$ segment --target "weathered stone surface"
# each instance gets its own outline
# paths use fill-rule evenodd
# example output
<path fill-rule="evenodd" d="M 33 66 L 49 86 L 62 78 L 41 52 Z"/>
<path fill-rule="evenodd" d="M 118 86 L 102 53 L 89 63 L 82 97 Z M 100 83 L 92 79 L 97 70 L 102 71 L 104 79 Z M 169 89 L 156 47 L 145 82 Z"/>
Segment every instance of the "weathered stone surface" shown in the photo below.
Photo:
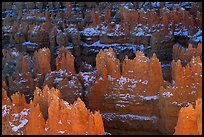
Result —
<path fill-rule="evenodd" d="M 75 74 L 74 61 L 74 57 L 70 52 L 69 50 L 64 48 L 65 47 L 63 47 L 59 49 L 60 51 L 60 52 L 56 59 L 56 65 L 58 72 L 61 68 L 61 70 L 66 70 L 68 72 L 72 72 L 70 73 Z"/>
<path fill-rule="evenodd" d="M 51 59 L 50 55 L 51 57 L 50 53 L 50 49 L 48 48 L 44 48 L 42 49 L 37 50 L 39 51 L 35 51 L 34 55 L 35 67 L 35 71 L 36 73 L 40 73 L 44 75 L 48 72 L 50 72 L 51 69 L 50 64 L 50 59 Z"/>
<path fill-rule="evenodd" d="M 171 66 L 172 74 L 172 83 L 167 86 L 165 87 L 167 88 L 161 87 L 160 91 L 160 95 L 159 104 L 161 118 L 159 123 L 160 127 L 160 131 L 164 134 L 173 134 L 175 131 L 174 126 L 175 128 L 178 117 L 178 114 L 181 107 L 189 106 L 189 102 L 190 103 L 194 105 L 197 98 L 201 98 L 202 94 L 202 71 L 201 73 L 202 68 L 202 64 L 199 56 L 195 58 L 193 57 L 189 63 L 186 67 L 182 67 L 180 60 L 179 59 L 176 63 L 173 59 Z"/>
<path fill-rule="evenodd" d="M 188 107 L 184 107 L 180 109 L 178 119 L 177 124 L 175 128 L 175 132 L 174 135 L 202 135 L 202 99 L 197 99 L 196 102 L 195 108 L 194 108 L 191 103 Z"/>
<path fill-rule="evenodd" d="M 69 105 L 69 103 L 59 98 L 60 94 L 60 91 L 53 88 L 51 89 L 45 87 L 42 92 L 39 88 L 36 87 L 34 100 L 29 103 L 31 104 L 26 104 L 24 96 L 17 93 L 12 96 L 12 103 L 6 95 L 6 92 L 3 88 L 2 97 L 4 106 L 2 106 L 3 118 L 2 117 L 3 122 L 2 125 L 3 130 L 2 134 L 25 135 L 30 135 L 34 134 L 36 135 L 40 134 L 42 135 L 65 134 L 71 134 L 75 135 L 80 134 L 84 135 L 87 134 L 104 134 L 104 128 L 102 118 L 99 112 L 90 112 L 86 107 L 83 101 L 79 98 L 72 104 Z M 44 119 L 46 113 L 48 119 Z"/>
<path fill-rule="evenodd" d="M 176 45 L 173 46 L 173 59 L 176 60 L 180 59 L 182 64 L 183 65 L 187 65 L 185 64 L 189 63 L 193 56 L 195 57 L 199 56 L 202 57 L 202 43 L 198 43 L 197 47 L 195 48 L 194 49 L 191 43 L 190 45 L 189 43 L 188 48 L 185 49 L 184 47 L 179 47 Z"/>

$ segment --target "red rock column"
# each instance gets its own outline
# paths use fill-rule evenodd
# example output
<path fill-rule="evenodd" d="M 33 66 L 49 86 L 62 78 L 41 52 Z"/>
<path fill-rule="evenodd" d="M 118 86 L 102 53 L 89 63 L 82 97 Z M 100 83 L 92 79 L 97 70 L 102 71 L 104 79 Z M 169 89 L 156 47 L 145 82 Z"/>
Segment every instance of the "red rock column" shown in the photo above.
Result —
<path fill-rule="evenodd" d="M 196 99 L 196 105 L 195 110 L 191 104 L 187 107 L 181 108 L 179 112 L 179 115 L 177 124 L 175 128 L 175 132 L 174 135 L 202 135 L 202 99 L 198 99 L 197 101 Z"/>
<path fill-rule="evenodd" d="M 67 72 L 72 72 L 70 73 L 75 74 L 74 61 L 75 58 L 74 57 L 71 53 L 72 52 L 70 52 L 63 47 L 61 48 L 60 49 L 60 53 L 57 57 L 56 60 L 56 64 L 57 70 L 63 69 L 61 70 L 67 70 Z"/>
<path fill-rule="evenodd" d="M 41 73 L 43 75 L 47 74 L 46 73 L 51 71 L 50 62 L 51 57 L 50 56 L 50 52 L 49 48 L 44 48 L 42 49 L 37 50 L 39 51 L 35 51 L 34 55 L 35 65 L 35 73 Z"/>
<path fill-rule="evenodd" d="M 26 134 L 29 135 L 44 135 L 45 133 L 45 119 L 44 119 L 42 114 L 40 110 L 39 104 L 35 105 L 31 100 L 30 105 L 30 113 L 28 117 L 28 124 L 26 126 Z"/>

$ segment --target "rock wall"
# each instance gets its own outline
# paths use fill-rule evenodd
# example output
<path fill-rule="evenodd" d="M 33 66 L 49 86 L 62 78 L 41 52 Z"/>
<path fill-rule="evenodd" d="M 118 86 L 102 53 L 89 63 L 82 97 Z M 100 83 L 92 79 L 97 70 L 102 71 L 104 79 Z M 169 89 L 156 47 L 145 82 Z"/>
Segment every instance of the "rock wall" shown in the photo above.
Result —
<path fill-rule="evenodd" d="M 183 107 L 180 109 L 178 119 L 177 124 L 175 128 L 175 132 L 174 135 L 202 135 L 202 99 L 197 99 L 196 102 L 195 109 L 191 104 L 187 107 Z"/>

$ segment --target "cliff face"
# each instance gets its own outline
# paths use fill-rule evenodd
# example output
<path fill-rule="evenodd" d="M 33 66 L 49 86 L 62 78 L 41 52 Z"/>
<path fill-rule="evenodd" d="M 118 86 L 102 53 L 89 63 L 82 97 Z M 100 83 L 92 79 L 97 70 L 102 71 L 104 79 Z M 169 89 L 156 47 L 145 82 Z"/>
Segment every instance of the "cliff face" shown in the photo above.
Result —
<path fill-rule="evenodd" d="M 79 97 L 73 104 L 69 104 L 69 103 L 59 98 L 60 96 L 60 91 L 54 88 L 50 89 L 46 86 L 42 91 L 37 87 L 34 93 L 34 100 L 29 103 L 31 104 L 26 104 L 25 97 L 20 95 L 18 92 L 12 96 L 12 103 L 9 99 L 6 94 L 6 90 L 3 88 L 2 97 L 2 115 L 3 113 L 2 122 L 3 134 L 21 134 L 21 135 L 25 134 L 29 135 L 33 134 L 37 135 L 38 134 L 45 135 L 45 134 L 49 135 L 58 134 L 71 134 L 75 135 L 80 134 L 104 134 L 104 128 L 102 118 L 99 112 L 95 112 L 93 113 L 88 110 L 83 102 Z"/>
<path fill-rule="evenodd" d="M 195 48 L 194 49 L 191 43 L 190 45 L 189 43 L 188 48 L 185 49 L 184 47 L 179 48 L 177 45 L 174 45 L 173 48 L 173 59 L 176 60 L 180 59 L 182 64 L 183 65 L 187 65 L 187 62 L 188 64 L 193 56 L 196 57 L 198 56 L 202 57 L 202 43 L 198 43 L 197 47 Z"/>
<path fill-rule="evenodd" d="M 195 58 L 193 57 L 189 63 L 186 67 L 182 67 L 180 60 L 176 61 L 178 62 L 172 61 L 172 83 L 165 87 L 166 88 L 162 87 L 160 89 L 160 94 L 159 105 L 161 118 L 160 121 L 160 129 L 162 133 L 167 134 L 172 134 L 175 132 L 174 130 L 174 126 L 175 128 L 178 117 L 178 113 L 181 107 L 188 106 L 190 102 L 191 104 L 195 104 L 195 100 L 202 97 L 202 64 L 199 56 Z"/>
<path fill-rule="evenodd" d="M 194 108 L 191 103 L 188 107 L 183 107 L 180 109 L 178 119 L 177 124 L 175 128 L 175 131 L 174 135 L 202 135 L 202 98 L 201 100 L 200 98 L 196 100 L 196 103 L 195 108 Z"/>

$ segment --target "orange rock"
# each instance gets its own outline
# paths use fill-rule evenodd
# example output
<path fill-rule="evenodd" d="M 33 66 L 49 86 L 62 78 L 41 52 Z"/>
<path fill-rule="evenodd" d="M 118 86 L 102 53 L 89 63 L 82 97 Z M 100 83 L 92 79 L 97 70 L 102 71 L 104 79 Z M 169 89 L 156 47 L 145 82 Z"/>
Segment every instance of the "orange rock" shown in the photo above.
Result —
<path fill-rule="evenodd" d="M 178 46 L 174 45 L 173 48 L 173 59 L 176 60 L 180 59 L 182 64 L 182 65 L 186 65 L 192 58 L 194 55 L 194 57 L 199 56 L 201 57 L 202 55 L 202 43 L 198 43 L 197 47 L 195 48 L 193 48 L 192 44 L 189 44 L 187 49 L 186 47 L 185 53 L 184 51 L 184 47 L 180 48 Z"/>
<path fill-rule="evenodd" d="M 49 34 L 51 30 L 52 30 L 53 26 L 51 23 L 50 16 L 50 15 L 49 11 L 47 11 L 45 12 L 46 22 L 41 24 L 42 29 L 45 29 Z"/>
<path fill-rule="evenodd" d="M 25 134 L 25 126 L 27 123 L 28 122 L 27 117 L 29 113 L 29 107 L 26 103 L 24 95 L 20 95 L 20 94 L 18 91 L 16 94 L 12 95 L 11 100 L 12 98 L 12 101 L 10 105 L 5 105 L 2 107 L 3 115 L 2 119 L 3 121 L 3 126 L 4 134 L 21 135 Z"/>
<path fill-rule="evenodd" d="M 92 19 L 93 21 L 92 25 L 95 26 L 96 26 L 102 23 L 101 17 L 101 13 L 97 11 L 94 10 L 96 9 L 93 9 L 90 14 L 91 14 Z"/>
<path fill-rule="evenodd" d="M 35 51 L 34 55 L 35 65 L 35 73 L 41 73 L 43 75 L 47 74 L 46 73 L 51 71 L 50 62 L 51 57 L 49 48 L 44 48 L 42 49 L 37 50 L 39 51 Z"/>
<path fill-rule="evenodd" d="M 202 135 L 202 99 L 198 99 L 197 101 L 196 99 L 196 105 L 195 110 L 191 104 L 187 107 L 181 108 L 179 112 L 179 115 L 177 124 L 175 128 L 175 132 L 174 135 Z"/>
<path fill-rule="evenodd" d="M 30 105 L 30 113 L 28 117 L 28 121 L 29 121 L 27 125 L 26 126 L 26 134 L 29 135 L 44 135 L 45 133 L 45 122 L 46 122 L 40 110 L 39 104 L 35 105 L 31 100 Z"/>
<path fill-rule="evenodd" d="M 37 87 L 34 93 L 34 100 L 30 102 L 30 109 L 28 104 L 26 104 L 25 100 L 24 95 L 21 96 L 19 92 L 18 92 L 12 96 L 12 103 L 6 95 L 6 92 L 3 88 L 2 97 L 3 101 L 2 112 L 3 116 L 2 119 L 3 123 L 2 124 L 3 134 L 17 134 L 22 135 L 26 134 L 29 135 L 34 134 L 38 135 L 63 134 L 71 134 L 75 135 L 79 134 L 83 135 L 90 134 L 104 134 L 104 128 L 102 118 L 99 112 L 95 112 L 93 113 L 88 110 L 82 100 L 79 97 L 74 103 L 69 105 L 69 103 L 59 98 L 60 94 L 60 91 L 54 88 L 49 89 L 46 85 L 42 91 Z M 44 119 L 45 115 L 45 112 L 47 112 L 46 120 Z"/>
<path fill-rule="evenodd" d="M 106 23 L 110 23 L 111 15 L 110 9 L 107 7 L 105 9 L 105 21 Z"/>
<path fill-rule="evenodd" d="M 119 78 L 121 74 L 120 73 L 120 64 L 119 59 L 116 58 L 116 55 L 112 48 L 107 49 L 109 50 L 105 49 L 104 51 L 101 50 L 98 55 L 97 53 L 96 60 L 96 67 L 99 75 L 100 75 L 104 78 L 108 77 L 106 76 L 109 75 L 110 75 L 115 78 Z"/>
<path fill-rule="evenodd" d="M 86 109 L 85 104 L 78 98 L 76 102 L 75 101 L 73 105 L 68 105 L 67 102 L 66 102 L 62 100 L 54 100 L 52 101 L 48 110 L 49 117 L 47 122 L 46 125 L 48 128 L 47 134 L 72 134 L 76 135 L 83 134 L 104 134 L 104 130 L 101 115 L 98 113 L 94 113 L 96 114 L 91 113 L 90 111 Z M 87 123 L 89 125 L 88 126 L 85 124 L 83 123 Z"/>
<path fill-rule="evenodd" d="M 71 2 L 66 2 L 66 13 L 65 11 L 66 16 L 70 16 L 71 15 L 72 7 Z"/>
<path fill-rule="evenodd" d="M 68 72 L 72 72 L 70 73 L 75 74 L 74 61 L 74 57 L 71 53 L 71 52 L 66 49 L 63 47 L 58 50 L 60 50 L 60 54 L 57 56 L 56 61 L 57 70 L 66 70 Z"/>
<path fill-rule="evenodd" d="M 25 56 L 23 56 L 22 59 L 22 73 L 27 73 L 28 71 L 28 66 L 27 61 Z"/>
<path fill-rule="evenodd" d="M 42 112 L 44 118 L 47 119 L 48 117 L 48 109 L 49 105 L 53 99 L 61 97 L 60 96 L 60 91 L 58 90 L 53 89 L 55 88 L 49 89 L 50 88 L 46 85 L 43 90 L 42 92 L 40 89 L 36 87 L 36 90 L 34 92 L 34 97 L 33 102 L 35 105 L 39 104 L 41 112 Z"/>
<path fill-rule="evenodd" d="M 185 66 L 187 67 L 182 67 L 180 60 L 177 61 L 177 62 L 173 60 L 172 63 L 172 83 L 167 85 L 165 88 L 161 88 L 160 91 L 160 96 L 159 103 L 161 119 L 160 120 L 160 131 L 165 134 L 172 134 L 175 132 L 174 128 L 176 124 L 178 117 L 179 110 L 181 107 L 188 106 L 190 102 L 190 104 L 194 104 L 196 99 L 202 97 L 202 64 L 199 56 L 195 58 L 193 57 L 190 62 Z"/>
<path fill-rule="evenodd" d="M 148 84 L 148 88 L 149 92 L 151 89 L 151 94 L 153 95 L 158 92 L 159 87 L 163 84 L 163 79 L 162 75 L 161 64 L 157 58 L 155 53 L 150 59 L 144 55 L 145 54 L 140 51 L 137 51 L 136 54 L 136 58 L 135 56 L 134 60 L 128 60 L 127 56 L 123 62 L 123 66 L 122 75 L 125 77 L 139 79 L 143 81 L 147 80 Z"/>

